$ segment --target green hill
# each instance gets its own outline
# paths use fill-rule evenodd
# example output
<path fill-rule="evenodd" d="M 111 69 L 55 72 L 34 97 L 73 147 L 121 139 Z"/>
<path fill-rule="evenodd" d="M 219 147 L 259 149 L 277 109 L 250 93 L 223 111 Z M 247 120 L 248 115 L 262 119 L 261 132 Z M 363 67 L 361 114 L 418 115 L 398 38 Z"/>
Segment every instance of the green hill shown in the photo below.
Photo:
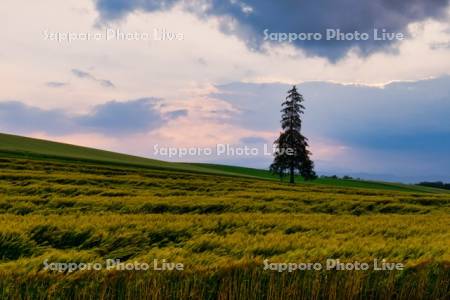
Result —
<path fill-rule="evenodd" d="M 329 178 L 319 178 L 312 182 L 302 182 L 305 184 L 321 184 L 341 187 L 362 188 L 367 188 L 388 190 L 392 190 L 414 192 L 431 192 L 444 193 L 448 192 L 442 189 L 397 183 L 364 180 L 350 179 L 336 179 L 327 177 Z M 226 165 L 210 164 L 193 164 L 204 169 L 217 170 L 229 173 L 239 174 L 271 180 L 278 180 L 280 179 L 266 170 Z M 296 180 L 302 181 L 301 177 Z"/>
<path fill-rule="evenodd" d="M 221 174 L 227 175 L 226 171 L 215 170 L 212 168 L 204 168 L 195 165 L 179 163 L 174 163 L 151 159 L 102 150 L 68 144 L 7 134 L 0 133 L 0 155 L 5 156 L 24 157 L 36 159 L 47 159 L 73 161 L 79 161 L 105 164 L 124 165 L 134 167 L 157 169 L 167 169 L 171 170 L 195 172 Z M 229 175 L 235 175 L 237 174 L 227 174 Z"/>
<path fill-rule="evenodd" d="M 450 195 L 433 189 L 390 183 L 322 178 L 313 182 L 295 184 L 279 183 L 277 178 L 265 170 L 220 165 L 171 163 L 77 146 L 2 134 L 0 138 L 0 299 L 129 299 L 266 299 L 270 291 L 305 291 L 318 299 L 349 299 L 348 294 L 336 296 L 340 286 L 354 287 L 350 298 L 387 299 L 402 295 L 407 299 L 444 299 L 448 293 L 450 248 L 446 242 L 450 240 Z M 371 270 L 361 271 L 308 270 L 282 273 L 274 270 L 264 270 L 265 262 L 316 262 L 325 264 L 327 258 L 372 263 L 374 258 L 404 264 L 405 271 L 388 272 Z M 144 263 L 152 267 L 155 260 L 182 263 L 187 272 L 152 270 L 142 271 L 112 270 L 65 270 L 45 269 L 46 263 L 58 266 L 62 263 L 73 262 L 77 265 L 104 264 L 109 258 L 129 264 Z M 300 299 L 299 294 L 285 293 L 278 299 Z"/>
<path fill-rule="evenodd" d="M 233 176 L 249 177 L 268 180 L 280 180 L 266 170 L 242 167 L 213 164 L 191 163 L 174 163 L 113 152 L 68 144 L 14 135 L 0 133 L 0 156 L 15 157 L 23 157 L 35 159 L 48 160 L 79 161 L 100 164 L 104 164 L 121 165 L 131 167 L 188 172 Z M 381 182 L 361 180 L 349 180 L 326 178 L 321 178 L 312 182 L 308 182 L 303 184 L 313 184 L 355 188 L 366 188 L 415 192 L 427 192 L 446 193 L 446 191 L 440 189 L 396 183 Z"/>

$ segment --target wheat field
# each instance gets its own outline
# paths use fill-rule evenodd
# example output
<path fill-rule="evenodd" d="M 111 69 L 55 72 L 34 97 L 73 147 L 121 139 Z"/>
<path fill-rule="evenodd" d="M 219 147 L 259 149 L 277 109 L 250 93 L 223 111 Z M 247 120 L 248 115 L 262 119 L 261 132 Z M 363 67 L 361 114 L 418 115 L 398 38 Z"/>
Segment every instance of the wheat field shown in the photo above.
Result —
<path fill-rule="evenodd" d="M 410 192 L 304 184 L 290 185 L 273 181 L 240 177 L 82 163 L 3 156 L 0 162 L 0 296 L 6 299 L 306 299 L 445 299 L 449 292 L 450 230 L 450 194 L 442 193 Z M 405 264 L 405 270 L 383 271 L 357 271 L 313 270 L 285 272 L 264 269 L 264 259 L 273 263 L 325 262 L 329 257 L 344 262 L 371 262 L 376 259 Z M 145 262 L 151 265 L 155 259 L 183 263 L 184 271 L 159 271 L 77 270 L 73 272 L 46 271 L 44 262 L 102 263 L 109 259 L 125 262 Z"/>

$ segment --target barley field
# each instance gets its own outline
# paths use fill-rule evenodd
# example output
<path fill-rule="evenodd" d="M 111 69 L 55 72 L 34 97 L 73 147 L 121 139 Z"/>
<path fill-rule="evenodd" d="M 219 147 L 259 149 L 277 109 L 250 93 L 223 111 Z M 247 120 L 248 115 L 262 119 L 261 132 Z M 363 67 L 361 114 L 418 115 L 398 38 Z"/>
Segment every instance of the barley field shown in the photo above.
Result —
<path fill-rule="evenodd" d="M 350 187 L 324 183 L 291 185 L 277 181 L 219 173 L 204 173 L 183 169 L 178 170 L 60 159 L 29 155 L 5 153 L 0 156 L 0 298 L 5 299 L 448 299 L 450 288 L 450 194 L 443 191 L 400 186 L 396 189 Z M 326 263 L 327 259 L 338 259 L 344 263 L 357 261 L 370 263 L 376 260 L 404 264 L 404 270 L 297 270 L 290 272 L 264 268 L 267 263 Z M 103 263 L 108 260 L 119 260 L 123 263 L 154 263 L 155 259 L 166 262 L 181 263 L 184 270 L 75 270 L 71 272 L 45 268 L 46 263 Z"/>
<path fill-rule="evenodd" d="M 117 167 L 11 158 L 2 158 L 0 181 L 0 278 L 0 290 L 3 297 L 36 299 L 53 295 L 57 298 L 89 298 L 96 294 L 99 298 L 169 297 L 176 298 L 236 298 L 243 297 L 287 299 L 291 296 L 338 298 L 374 296 L 416 297 L 420 295 L 444 297 L 448 291 L 450 251 L 450 219 L 449 212 L 450 196 L 446 194 L 413 193 L 302 184 L 296 186 L 253 179 Z M 106 271 L 98 272 L 81 271 L 65 274 L 43 270 L 43 261 L 64 262 L 102 262 L 108 258 L 151 263 L 155 258 L 184 263 L 186 271 L 174 273 Z M 324 262 L 328 257 L 347 261 L 371 261 L 378 258 L 406 264 L 408 271 L 384 272 L 357 271 L 325 272 L 309 271 L 282 273 L 263 269 L 264 258 L 274 262 Z M 341 291 L 341 284 L 351 286 Z"/>

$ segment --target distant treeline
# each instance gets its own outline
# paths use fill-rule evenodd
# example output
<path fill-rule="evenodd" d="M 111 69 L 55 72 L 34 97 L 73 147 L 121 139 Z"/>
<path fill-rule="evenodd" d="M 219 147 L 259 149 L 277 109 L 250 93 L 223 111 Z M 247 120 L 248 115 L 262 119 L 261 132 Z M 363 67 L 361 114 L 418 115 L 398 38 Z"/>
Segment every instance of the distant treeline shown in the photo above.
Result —
<path fill-rule="evenodd" d="M 341 177 L 340 177 L 336 175 L 329 176 L 323 175 L 321 176 L 320 177 L 320 178 L 325 179 L 335 179 L 352 180 L 361 180 L 361 178 L 354 178 L 350 176 L 346 175 L 345 175 Z"/>
<path fill-rule="evenodd" d="M 431 187 L 437 188 L 446 189 L 450 190 L 450 183 L 444 183 L 439 181 L 437 182 L 422 182 L 416 185 Z"/>

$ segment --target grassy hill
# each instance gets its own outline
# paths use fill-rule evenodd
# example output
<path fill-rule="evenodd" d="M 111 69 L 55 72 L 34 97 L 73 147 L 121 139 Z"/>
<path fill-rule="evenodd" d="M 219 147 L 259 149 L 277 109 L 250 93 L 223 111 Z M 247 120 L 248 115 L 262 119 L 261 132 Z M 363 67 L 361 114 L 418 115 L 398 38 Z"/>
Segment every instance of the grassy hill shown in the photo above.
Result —
<path fill-rule="evenodd" d="M 311 182 L 305 182 L 299 177 L 296 179 L 303 184 L 313 184 L 334 186 L 338 187 L 359 188 L 363 188 L 387 190 L 413 192 L 449 193 L 448 191 L 441 189 L 398 183 L 351 179 L 336 179 L 328 177 L 326 178 L 319 178 Z M 206 169 L 226 172 L 230 174 L 239 174 L 264 179 L 279 181 L 279 178 L 266 170 L 242 167 L 214 164 L 203 164 L 199 163 L 193 165 L 201 167 L 202 169 Z"/>
<path fill-rule="evenodd" d="M 212 174 L 219 175 L 240 176 L 271 180 L 279 180 L 278 178 L 266 170 L 242 167 L 213 164 L 189 163 L 175 163 L 123 154 L 102 150 L 43 140 L 19 136 L 0 133 L 0 156 L 12 157 L 10 156 L 38 159 L 46 159 L 72 161 L 81 161 L 101 164 L 120 165 L 132 167 L 179 171 Z M 414 192 L 422 192 L 447 193 L 447 191 L 434 188 L 396 183 L 381 182 L 361 180 L 349 180 L 326 178 L 322 178 L 305 184 L 316 184 L 355 188 L 365 188 Z M 296 180 L 301 181 L 301 177 Z"/>
<path fill-rule="evenodd" d="M 376 182 L 327 179 L 293 185 L 281 183 L 264 170 L 218 165 L 171 163 L 87 148 L 9 135 L 0 135 L 0 299 L 284 299 L 445 299 L 450 292 L 450 247 L 450 194 L 413 186 Z M 375 258 L 405 264 L 405 271 L 339 271 L 333 270 L 281 272 L 264 269 L 264 260 L 276 263 L 326 262 L 328 258 L 372 264 Z M 110 258 L 133 264 L 137 262 L 151 265 L 155 259 L 184 264 L 184 272 L 100 270 L 76 270 L 71 273 L 45 269 L 45 261 L 51 264 L 68 263 L 104 264 Z"/>
<path fill-rule="evenodd" d="M 63 143 L 54 142 L 50 141 L 7 134 L 0 133 L 0 156 L 15 157 L 23 157 L 35 159 L 73 161 L 78 161 L 112 165 L 120 165 L 134 167 L 194 172 L 209 173 L 227 175 L 238 175 L 236 174 L 229 174 L 225 171 L 216 170 L 213 168 L 202 168 L 204 167 L 189 164 L 168 162 L 113 152 Z"/>

